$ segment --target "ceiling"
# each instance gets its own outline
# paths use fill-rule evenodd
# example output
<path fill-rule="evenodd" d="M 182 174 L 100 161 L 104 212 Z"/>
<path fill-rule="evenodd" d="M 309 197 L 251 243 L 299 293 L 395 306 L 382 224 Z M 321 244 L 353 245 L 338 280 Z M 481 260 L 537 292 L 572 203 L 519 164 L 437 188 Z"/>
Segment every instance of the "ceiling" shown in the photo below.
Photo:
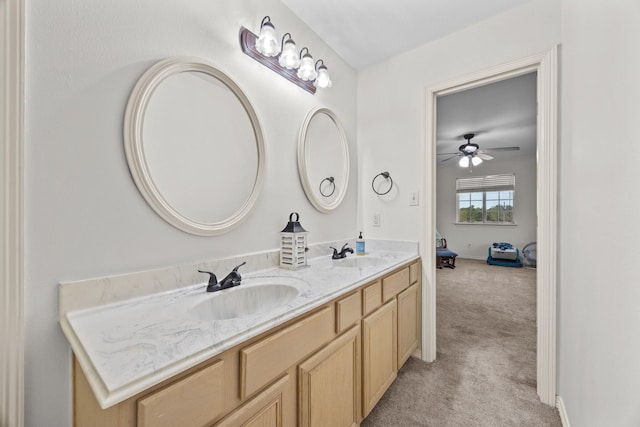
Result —
<path fill-rule="evenodd" d="M 338 0 L 324 0 L 320 1 L 300 0 L 282 0 L 285 5 L 317 34 L 343 59 L 355 69 L 360 70 L 366 67 L 394 56 L 493 16 L 531 0 Z"/>
<path fill-rule="evenodd" d="M 359 70 L 402 53 L 523 4 L 531 0 L 324 0 L 320 1 L 300 0 L 282 0 L 284 4 L 316 33 L 343 59 L 355 69 Z M 473 141 L 484 148 L 519 146 L 521 151 L 495 153 L 495 160 L 509 160 L 521 155 L 534 155 L 536 146 L 536 89 L 535 74 L 529 74 L 438 98 L 437 117 L 437 152 L 456 152 L 465 141 L 462 135 L 469 133 L 477 133 Z M 455 159 L 438 165 L 457 165 Z M 437 156 L 441 160 L 447 156 Z"/>
<path fill-rule="evenodd" d="M 436 153 L 454 153 L 458 151 L 458 147 L 466 142 L 462 135 L 469 133 L 477 134 L 471 141 L 483 148 L 509 147 L 514 146 L 520 147 L 519 151 L 489 153 L 496 159 L 491 161 L 507 160 L 528 155 L 536 155 L 536 72 L 520 76 L 437 98 Z M 454 158 L 444 163 L 440 162 L 450 156 L 438 155 L 438 165 L 450 165 L 457 166 L 457 162 Z"/>

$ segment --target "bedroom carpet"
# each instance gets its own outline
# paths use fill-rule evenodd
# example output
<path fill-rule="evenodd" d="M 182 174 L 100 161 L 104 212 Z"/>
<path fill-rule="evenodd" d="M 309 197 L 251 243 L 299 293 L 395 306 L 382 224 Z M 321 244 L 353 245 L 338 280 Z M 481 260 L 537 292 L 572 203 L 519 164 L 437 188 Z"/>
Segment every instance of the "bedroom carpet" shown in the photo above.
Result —
<path fill-rule="evenodd" d="M 431 365 L 412 357 L 399 372 L 396 380 L 367 418 L 362 422 L 362 427 L 389 426 L 562 426 L 556 409 L 541 403 L 536 392 L 536 312 L 535 269 L 492 266 L 483 261 L 458 259 L 454 270 L 447 269 L 437 270 L 437 360 Z"/>

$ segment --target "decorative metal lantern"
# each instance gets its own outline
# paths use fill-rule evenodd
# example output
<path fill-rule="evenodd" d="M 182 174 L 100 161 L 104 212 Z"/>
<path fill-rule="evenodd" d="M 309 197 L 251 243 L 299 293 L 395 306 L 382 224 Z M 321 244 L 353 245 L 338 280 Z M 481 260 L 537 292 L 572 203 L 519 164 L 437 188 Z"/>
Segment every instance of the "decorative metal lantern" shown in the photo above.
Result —
<path fill-rule="evenodd" d="M 307 266 L 306 247 L 307 249 L 307 231 L 299 224 L 299 216 L 297 212 L 292 212 L 289 217 L 289 221 L 286 226 L 281 232 L 280 259 L 280 267 L 294 270 Z M 295 222 L 293 219 L 295 214 Z"/>

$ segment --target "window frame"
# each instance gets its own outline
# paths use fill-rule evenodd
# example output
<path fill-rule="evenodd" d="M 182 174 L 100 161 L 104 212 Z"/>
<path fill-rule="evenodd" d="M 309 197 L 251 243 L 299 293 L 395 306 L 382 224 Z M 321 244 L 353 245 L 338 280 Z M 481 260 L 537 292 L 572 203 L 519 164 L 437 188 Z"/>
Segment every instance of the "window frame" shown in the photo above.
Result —
<path fill-rule="evenodd" d="M 492 175 L 456 178 L 456 187 L 455 198 L 456 202 L 455 219 L 454 224 L 459 225 L 481 225 L 504 226 L 513 226 L 517 225 L 515 215 L 515 174 L 499 174 Z M 511 221 L 487 221 L 487 193 L 492 193 L 511 192 L 510 203 L 511 201 Z M 461 221 L 460 213 L 461 205 L 460 194 L 469 194 L 470 207 L 473 206 L 474 199 L 473 194 L 482 194 L 481 217 L 481 221 Z M 500 196 L 498 196 L 498 205 L 500 205 Z M 479 202 L 478 197 L 475 197 L 475 201 Z"/>

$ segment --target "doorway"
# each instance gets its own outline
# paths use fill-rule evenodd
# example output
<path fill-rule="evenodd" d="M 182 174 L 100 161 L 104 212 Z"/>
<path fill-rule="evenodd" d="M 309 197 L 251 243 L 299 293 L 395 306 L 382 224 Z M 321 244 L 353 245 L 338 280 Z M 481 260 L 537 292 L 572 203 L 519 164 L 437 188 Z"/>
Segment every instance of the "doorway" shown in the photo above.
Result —
<path fill-rule="evenodd" d="M 422 346 L 421 351 L 423 360 L 430 362 L 436 359 L 436 298 L 435 273 L 436 185 L 436 103 L 437 97 L 458 92 L 534 72 L 537 72 L 537 127 L 536 131 L 537 179 L 537 226 L 538 263 L 536 283 L 537 303 L 536 321 L 537 325 L 537 392 L 542 402 L 552 406 L 556 406 L 556 272 L 557 184 L 557 47 L 553 47 L 550 51 L 461 77 L 427 89 L 426 96 L 426 126 L 423 162 L 425 193 L 428 208 L 423 213 L 423 230 L 421 242 L 421 253 L 424 267 L 422 297 L 423 310 L 422 323 Z"/>

